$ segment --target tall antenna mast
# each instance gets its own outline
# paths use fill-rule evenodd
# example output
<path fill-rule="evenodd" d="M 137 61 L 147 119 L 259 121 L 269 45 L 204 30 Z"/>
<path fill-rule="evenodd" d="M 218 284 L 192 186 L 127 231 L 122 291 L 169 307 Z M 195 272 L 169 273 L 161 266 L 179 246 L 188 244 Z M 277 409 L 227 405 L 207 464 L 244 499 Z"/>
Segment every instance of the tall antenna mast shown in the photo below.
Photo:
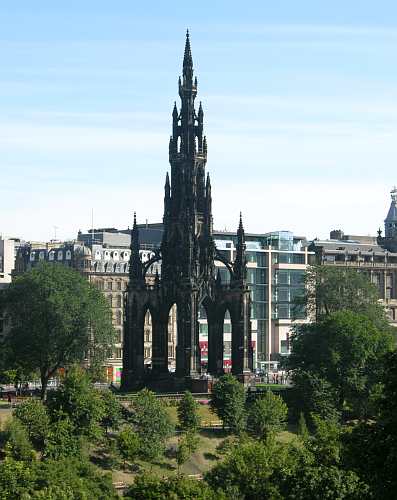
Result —
<path fill-rule="evenodd" d="M 92 207 L 91 212 L 91 246 L 94 242 L 94 210 Z"/>
<path fill-rule="evenodd" d="M 54 241 L 58 240 L 57 239 L 57 229 L 59 229 L 59 227 L 55 225 L 53 226 L 54 232 Z"/>

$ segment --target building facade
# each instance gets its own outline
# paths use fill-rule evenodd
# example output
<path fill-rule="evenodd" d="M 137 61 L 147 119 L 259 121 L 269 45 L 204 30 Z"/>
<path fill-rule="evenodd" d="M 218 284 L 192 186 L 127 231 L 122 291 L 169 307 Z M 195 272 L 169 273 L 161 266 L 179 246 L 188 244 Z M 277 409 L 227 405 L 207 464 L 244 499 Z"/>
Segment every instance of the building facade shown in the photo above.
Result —
<path fill-rule="evenodd" d="M 69 242 L 52 241 L 48 243 L 42 243 L 38 242 L 21 244 L 17 250 L 14 275 L 18 275 L 35 267 L 41 262 L 55 263 L 70 267 L 78 271 L 90 282 L 100 289 L 107 298 L 112 309 L 113 326 L 116 332 L 116 341 L 112 357 L 107 360 L 106 367 L 107 381 L 117 383 L 121 382 L 124 315 L 124 296 L 129 279 L 130 237 L 128 230 L 119 232 L 112 228 L 91 231 L 85 234 L 79 233 L 77 240 Z M 171 310 L 172 321 L 168 337 L 168 348 L 170 355 L 170 370 L 174 369 L 175 363 L 176 330 L 175 321 L 175 311 Z M 145 319 L 145 363 L 150 366 L 152 341 L 151 334 L 151 319 L 149 315 Z M 143 263 L 149 260 L 153 254 L 150 249 L 153 240 L 152 231 L 148 229 L 147 236 L 140 253 Z M 158 267 L 155 263 L 149 270 L 147 277 L 148 281 L 153 280 Z"/>
<path fill-rule="evenodd" d="M 4 239 L 0 234 L 0 288 L 7 286 L 11 282 L 11 278 L 12 272 L 14 268 L 15 258 L 15 241 L 12 239 Z"/>
<path fill-rule="evenodd" d="M 368 236 L 348 235 L 339 230 L 331 231 L 329 240 L 320 240 L 316 239 L 311 242 L 309 249 L 315 253 L 316 264 L 355 269 L 368 275 L 369 279 L 378 287 L 380 297 L 385 307 L 391 323 L 397 326 L 397 189 L 393 188 L 391 192 L 391 204 L 386 218 L 384 222 L 384 234 L 382 238 L 382 232 L 379 228 L 378 236 Z"/>

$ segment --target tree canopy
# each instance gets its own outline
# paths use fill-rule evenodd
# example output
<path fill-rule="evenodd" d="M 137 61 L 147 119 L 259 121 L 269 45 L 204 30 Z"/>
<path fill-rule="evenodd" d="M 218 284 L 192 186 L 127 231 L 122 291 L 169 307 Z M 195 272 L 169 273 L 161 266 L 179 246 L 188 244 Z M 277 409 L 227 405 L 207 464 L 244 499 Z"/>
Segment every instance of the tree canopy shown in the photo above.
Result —
<path fill-rule="evenodd" d="M 297 325 L 291 339 L 291 354 L 286 362 L 287 369 L 292 370 L 292 377 L 298 387 L 302 387 L 302 380 L 309 382 L 312 377 L 327 384 L 336 398 L 336 407 L 338 411 L 344 410 L 346 406 L 352 410 L 355 416 L 366 416 L 370 410 L 371 395 L 380 381 L 382 361 L 383 356 L 393 348 L 393 339 L 389 331 L 381 331 L 368 316 L 346 310 L 332 313 L 316 323 Z"/>
<path fill-rule="evenodd" d="M 384 321 L 385 317 L 384 311 L 379 302 L 379 291 L 364 272 L 349 268 L 345 268 L 316 265 L 307 268 L 305 278 L 305 295 L 296 298 L 296 306 L 298 310 L 303 306 L 306 310 L 309 317 L 319 320 L 328 315 L 341 310 L 349 310 L 368 315 L 374 319 Z"/>
<path fill-rule="evenodd" d="M 230 428 L 231 432 L 238 434 L 244 430 L 246 422 L 245 403 L 246 396 L 244 387 L 232 374 L 227 374 L 223 376 L 214 384 L 211 396 L 210 404 L 220 419 L 222 419 L 224 425 Z"/>
<path fill-rule="evenodd" d="M 76 271 L 62 265 L 43 263 L 38 267 L 17 277 L 2 295 L 2 307 L 11 321 L 11 330 L 6 338 L 5 350 L 8 354 L 7 365 L 20 367 L 27 371 L 39 370 L 42 386 L 42 397 L 46 398 L 46 390 L 49 378 L 53 376 L 59 368 L 83 361 L 88 357 L 92 361 L 105 359 L 112 349 L 114 338 L 110 308 L 103 294 Z"/>
<path fill-rule="evenodd" d="M 147 389 L 142 389 L 133 401 L 133 411 L 132 420 L 140 442 L 140 453 L 144 458 L 151 459 L 156 458 L 160 453 L 164 451 L 166 439 L 172 434 L 174 427 L 166 410 L 161 401 L 157 399 L 155 394 Z"/>
<path fill-rule="evenodd" d="M 256 399 L 249 408 L 247 422 L 247 429 L 250 434 L 260 439 L 266 439 L 269 435 L 274 434 L 284 429 L 286 424 L 288 409 L 281 397 L 273 394 L 269 389 L 263 396 Z"/>

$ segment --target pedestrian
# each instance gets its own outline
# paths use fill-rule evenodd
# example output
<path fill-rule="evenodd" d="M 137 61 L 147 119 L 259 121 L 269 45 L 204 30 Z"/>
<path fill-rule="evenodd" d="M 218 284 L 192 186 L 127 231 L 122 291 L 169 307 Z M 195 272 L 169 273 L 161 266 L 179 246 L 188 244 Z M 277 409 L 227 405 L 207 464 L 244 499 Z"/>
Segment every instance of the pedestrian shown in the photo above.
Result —
<path fill-rule="evenodd" d="M 9 405 L 10 403 L 10 406 L 12 406 L 12 402 L 11 395 L 12 394 L 8 393 L 8 399 L 7 397 L 8 401 Z"/>

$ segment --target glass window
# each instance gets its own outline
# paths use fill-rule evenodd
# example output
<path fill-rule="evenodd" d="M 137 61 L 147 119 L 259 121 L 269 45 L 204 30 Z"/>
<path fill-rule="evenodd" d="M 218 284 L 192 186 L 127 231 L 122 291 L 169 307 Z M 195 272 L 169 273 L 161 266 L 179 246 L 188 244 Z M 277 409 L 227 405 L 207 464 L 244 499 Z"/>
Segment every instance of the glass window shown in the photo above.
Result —
<path fill-rule="evenodd" d="M 288 302 L 290 299 L 290 293 L 289 288 L 278 288 L 278 301 L 283 302 Z"/>
<path fill-rule="evenodd" d="M 199 330 L 199 331 L 201 335 L 206 334 L 208 334 L 208 324 L 206 323 L 200 323 Z"/>
<path fill-rule="evenodd" d="M 253 288 L 253 300 L 260 301 L 266 301 L 267 297 L 267 287 L 265 286 L 257 286 Z"/>
<path fill-rule="evenodd" d="M 254 284 L 255 283 L 256 269 L 247 269 L 247 282 L 250 283 Z"/>
<path fill-rule="evenodd" d="M 283 304 L 279 303 L 278 306 L 278 318 L 281 319 L 289 319 L 290 317 L 289 308 L 289 304 Z"/>
<path fill-rule="evenodd" d="M 280 350 L 281 354 L 288 354 L 289 350 L 288 349 L 288 341 L 286 340 L 281 340 L 280 343 Z"/>
<path fill-rule="evenodd" d="M 230 272 L 225 268 L 219 268 L 220 271 L 221 281 L 224 284 L 226 284 L 230 283 Z"/>
<path fill-rule="evenodd" d="M 231 333 L 231 323 L 224 323 L 223 329 L 224 333 Z"/>
<path fill-rule="evenodd" d="M 304 283 L 304 271 L 290 271 L 291 283 L 291 285 L 298 285 Z"/>
<path fill-rule="evenodd" d="M 256 260 L 258 267 L 267 267 L 267 253 L 263 252 L 256 252 Z"/>
<path fill-rule="evenodd" d="M 265 318 L 265 302 L 256 302 L 255 304 L 256 314 L 256 318 L 263 319 Z"/>
<path fill-rule="evenodd" d="M 266 273 L 265 269 L 259 268 L 258 268 L 254 271 L 256 271 L 255 276 L 255 283 L 264 284 L 266 283 Z"/>
<path fill-rule="evenodd" d="M 276 273 L 276 284 L 287 285 L 289 284 L 289 271 L 285 270 L 277 270 Z"/>
<path fill-rule="evenodd" d="M 247 252 L 246 254 L 247 262 L 251 262 L 255 263 L 256 261 L 256 253 L 252 252 Z"/>
<path fill-rule="evenodd" d="M 303 254 L 293 254 L 293 263 L 296 264 L 304 264 L 305 262 L 305 255 Z"/>

